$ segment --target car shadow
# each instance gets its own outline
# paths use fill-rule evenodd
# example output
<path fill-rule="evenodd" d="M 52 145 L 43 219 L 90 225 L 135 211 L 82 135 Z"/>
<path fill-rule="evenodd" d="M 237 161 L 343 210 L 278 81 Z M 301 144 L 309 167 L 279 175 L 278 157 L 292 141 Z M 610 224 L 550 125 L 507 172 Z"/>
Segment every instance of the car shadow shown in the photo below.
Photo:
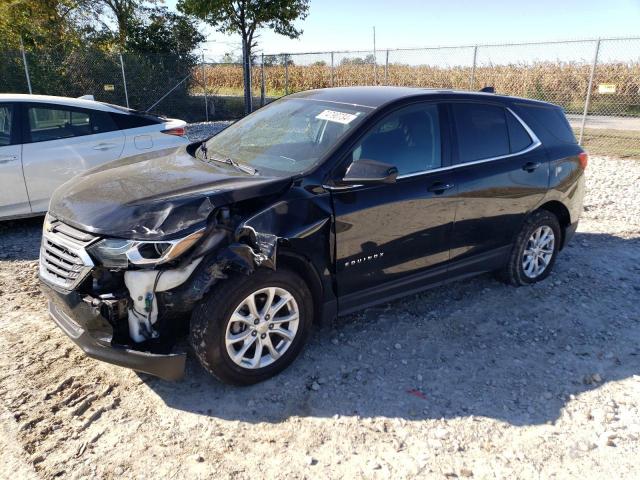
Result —
<path fill-rule="evenodd" d="M 42 227 L 44 216 L 37 216 L 24 219 L 0 221 L 0 243 L 3 247 L 0 250 L 0 261 L 6 260 L 13 261 L 26 261 L 38 259 L 42 232 Z"/>
<path fill-rule="evenodd" d="M 347 416 L 402 418 L 408 420 L 470 416 L 490 417 L 516 425 L 540 424 L 555 421 L 571 396 L 578 395 L 603 384 L 640 374 L 640 238 L 626 239 L 612 235 L 579 233 L 559 257 L 553 275 L 535 286 L 516 288 L 504 285 L 488 275 L 454 283 L 349 316 L 315 329 L 301 357 L 280 375 L 258 385 L 243 387 L 225 386 L 207 374 L 190 354 L 185 379 L 175 384 L 141 374 L 147 385 L 170 407 L 209 416 L 249 422 L 279 422 L 294 416 L 316 417 Z"/>

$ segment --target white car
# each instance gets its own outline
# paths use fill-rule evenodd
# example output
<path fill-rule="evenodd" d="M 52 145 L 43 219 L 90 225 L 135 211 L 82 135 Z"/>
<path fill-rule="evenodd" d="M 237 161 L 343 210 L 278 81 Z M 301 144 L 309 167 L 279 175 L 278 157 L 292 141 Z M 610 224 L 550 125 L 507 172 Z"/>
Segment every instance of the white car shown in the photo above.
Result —
<path fill-rule="evenodd" d="M 91 100 L 49 96 L 10 94 L 0 94 L 0 220 L 42 214 L 48 209 L 49 199 L 56 188 L 77 174 L 98 165 L 136 154 L 181 146 L 189 143 L 185 135 L 185 121 L 162 118 L 157 116 Z"/>

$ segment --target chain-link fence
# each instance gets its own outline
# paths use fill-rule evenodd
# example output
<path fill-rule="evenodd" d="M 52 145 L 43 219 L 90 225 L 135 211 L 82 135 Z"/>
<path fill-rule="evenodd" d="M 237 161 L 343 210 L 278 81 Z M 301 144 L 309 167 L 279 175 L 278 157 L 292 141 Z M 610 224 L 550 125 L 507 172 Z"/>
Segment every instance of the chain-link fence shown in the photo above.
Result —
<path fill-rule="evenodd" d="M 254 77 L 265 81 L 260 85 L 265 102 L 288 93 L 315 88 L 358 85 L 386 85 L 477 90 L 485 86 L 493 86 L 498 93 L 542 100 L 561 105 L 566 111 L 580 141 L 591 153 L 640 158 L 640 38 L 611 39 L 493 45 L 480 45 L 410 49 L 266 55 L 259 58 L 254 67 L 261 69 L 259 75 L 254 71 Z"/>
<path fill-rule="evenodd" d="M 591 153 L 640 158 L 640 37 L 576 41 L 400 49 L 260 55 L 253 59 L 252 78 L 253 107 L 257 108 L 274 99 L 293 92 L 317 88 L 360 85 L 388 85 L 477 90 L 485 86 L 493 86 L 497 93 L 549 101 L 561 105 L 566 111 L 580 141 Z M 93 50 L 68 53 L 0 51 L 0 91 L 68 96 L 93 95 L 98 100 L 195 122 L 210 120 L 239 118 L 244 112 L 242 65 L 234 63 L 217 63 L 204 57 L 157 54 L 108 54 Z"/>

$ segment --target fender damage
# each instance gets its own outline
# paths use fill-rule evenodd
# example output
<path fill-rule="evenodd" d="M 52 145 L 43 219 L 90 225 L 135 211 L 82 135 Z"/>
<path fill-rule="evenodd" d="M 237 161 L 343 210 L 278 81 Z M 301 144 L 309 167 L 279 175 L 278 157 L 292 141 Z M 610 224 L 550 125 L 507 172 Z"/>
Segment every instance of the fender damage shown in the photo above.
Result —
<path fill-rule="evenodd" d="M 292 183 L 280 181 L 265 182 L 253 192 L 225 194 L 218 190 L 205 197 L 169 200 L 169 207 L 154 201 L 146 215 L 138 208 L 137 222 L 126 225 L 118 219 L 121 236 L 125 229 L 136 238 L 149 238 L 161 242 L 164 237 L 158 234 L 174 228 L 177 214 L 186 225 L 200 225 L 206 216 L 205 234 L 197 244 L 174 262 L 149 268 L 129 268 L 122 271 L 99 267 L 93 271 L 91 281 L 85 282 L 83 290 L 47 295 L 52 299 L 69 294 L 74 298 L 51 302 L 50 311 L 55 321 L 89 356 L 172 380 L 180 377 L 184 368 L 184 352 L 175 353 L 176 341 L 187 331 L 189 314 L 208 291 L 234 271 L 249 275 L 259 268 L 278 269 L 281 260 L 300 255 L 318 279 L 316 291 L 320 292 L 320 303 L 334 295 L 326 260 L 333 257 L 331 226 L 331 207 L 328 195 L 317 195 L 300 188 L 288 188 Z M 72 324 L 83 333 L 74 338 Z M 74 308 L 68 309 L 69 302 Z"/>

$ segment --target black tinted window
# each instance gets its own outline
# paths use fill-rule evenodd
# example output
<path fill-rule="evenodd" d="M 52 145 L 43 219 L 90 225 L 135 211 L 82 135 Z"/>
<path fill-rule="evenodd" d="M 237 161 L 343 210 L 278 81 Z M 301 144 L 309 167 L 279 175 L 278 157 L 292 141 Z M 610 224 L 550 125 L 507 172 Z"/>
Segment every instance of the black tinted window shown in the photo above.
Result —
<path fill-rule="evenodd" d="M 548 107 L 542 106 L 519 104 L 519 108 L 523 110 L 525 114 L 532 116 L 536 123 L 544 128 L 555 137 L 559 140 L 566 143 L 577 143 L 572 130 L 563 112 L 560 108 L 551 106 Z M 531 128 L 532 125 L 525 119 Z"/>
<path fill-rule="evenodd" d="M 0 146 L 6 146 L 11 144 L 12 115 L 12 109 L 10 105 L 0 105 Z"/>
<path fill-rule="evenodd" d="M 353 161 L 364 159 L 375 160 L 396 166 L 400 175 L 425 171 L 441 167 L 441 148 L 438 106 L 434 104 L 420 104 L 403 108 L 389 115 L 377 124 L 365 137 L 352 153 Z"/>
<path fill-rule="evenodd" d="M 519 121 L 508 111 L 506 113 L 510 141 L 511 153 L 519 152 L 527 148 L 532 143 L 532 139 Z"/>
<path fill-rule="evenodd" d="M 458 151 L 458 163 L 462 163 L 510 154 L 509 139 L 504 108 L 495 106 L 471 103 L 467 104 L 461 103 L 456 103 L 452 105 L 457 137 Z"/>
<path fill-rule="evenodd" d="M 100 111 L 96 111 L 91 113 L 92 132 L 95 134 L 107 132 L 117 130 L 117 126 L 109 113 Z"/>
<path fill-rule="evenodd" d="M 122 130 L 134 128 L 143 127 L 151 125 L 155 125 L 161 123 L 161 120 L 154 118 L 150 116 L 144 116 L 133 114 L 128 114 L 110 113 L 111 116 L 119 129 Z"/>

